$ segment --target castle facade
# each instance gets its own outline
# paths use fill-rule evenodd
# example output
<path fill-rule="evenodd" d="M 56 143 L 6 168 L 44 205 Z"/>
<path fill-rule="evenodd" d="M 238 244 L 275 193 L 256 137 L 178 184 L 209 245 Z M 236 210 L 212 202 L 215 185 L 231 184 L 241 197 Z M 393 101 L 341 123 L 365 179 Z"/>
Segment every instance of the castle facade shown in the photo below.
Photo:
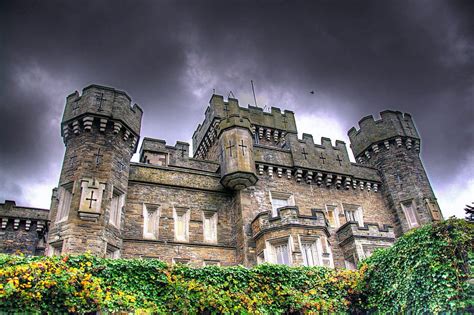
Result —
<path fill-rule="evenodd" d="M 158 258 L 168 262 L 188 263 L 192 265 L 237 265 L 252 266 L 264 262 L 298 265 L 354 268 L 358 261 L 370 255 L 375 249 L 389 246 L 402 234 L 415 227 L 443 219 L 420 157 L 420 138 L 411 116 L 397 111 L 383 111 L 379 121 L 368 115 L 360 120 L 358 128 L 351 128 L 348 133 L 357 163 L 350 162 L 345 142 L 337 140 L 334 147 L 329 138 L 322 138 L 320 143 L 315 143 L 311 135 L 305 134 L 299 140 L 293 112 L 272 107 L 270 113 L 256 107 L 241 108 L 236 99 L 213 95 L 202 122 L 193 134 L 193 153 L 188 143 L 178 141 L 173 147 L 163 140 L 144 138 L 140 150 L 140 161 L 136 163 L 130 161 L 139 144 L 142 111 L 125 92 L 97 85 L 91 85 L 68 96 L 60 129 L 66 149 L 58 187 L 54 189 L 49 217 L 46 254 L 50 255 L 90 251 L 97 255 L 115 258 Z"/>

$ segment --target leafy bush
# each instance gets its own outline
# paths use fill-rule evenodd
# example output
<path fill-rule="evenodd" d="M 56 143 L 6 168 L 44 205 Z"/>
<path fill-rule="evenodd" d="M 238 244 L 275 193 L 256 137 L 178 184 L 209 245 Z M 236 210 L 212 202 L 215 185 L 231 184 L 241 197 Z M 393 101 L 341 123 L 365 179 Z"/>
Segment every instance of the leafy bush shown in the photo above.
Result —
<path fill-rule="evenodd" d="M 339 312 L 346 311 L 351 303 L 349 296 L 355 289 L 360 278 L 358 271 L 336 270 L 319 267 L 292 267 L 264 264 L 250 270 L 241 266 L 231 267 L 215 267 L 193 268 L 181 265 L 170 266 L 158 260 L 126 259 L 111 260 L 98 258 L 87 254 L 78 256 L 38 257 L 0 256 L 0 284 L 0 311 L 13 310 L 59 313 L 57 312 L 86 312 L 100 310 L 108 311 L 131 310 L 148 310 L 154 313 L 167 313 L 194 314 L 203 312 L 224 313 L 280 314 L 287 312 Z"/>
<path fill-rule="evenodd" d="M 290 267 L 282 265 L 263 264 L 251 269 L 240 266 L 230 267 L 211 266 L 200 268 L 193 268 L 181 265 L 170 266 L 158 260 L 130 259 L 102 259 L 88 254 L 76 256 L 68 255 L 57 257 L 30 257 L 7 255 L 0 255 L 0 312 L 25 312 L 40 313 L 141 311 L 159 314 L 215 314 L 220 313 L 243 314 L 308 314 L 338 312 L 415 313 L 468 310 L 473 304 L 474 291 L 467 281 L 471 273 L 468 267 L 474 265 L 473 243 L 474 237 L 474 226 L 460 220 L 448 220 L 442 223 L 416 229 L 399 239 L 393 247 L 375 252 L 373 256 L 363 262 L 357 271 L 331 269 L 320 267 Z"/>
<path fill-rule="evenodd" d="M 474 225 L 463 220 L 450 219 L 443 222 L 431 225 L 427 225 L 411 231 L 398 239 L 394 246 L 376 252 L 362 263 L 361 268 L 365 270 L 364 277 L 361 285 L 364 295 L 363 309 L 377 311 L 381 313 L 437 313 L 443 311 L 457 311 L 466 310 L 474 306 L 474 286 L 468 282 L 473 273 L 469 266 L 474 266 Z"/>

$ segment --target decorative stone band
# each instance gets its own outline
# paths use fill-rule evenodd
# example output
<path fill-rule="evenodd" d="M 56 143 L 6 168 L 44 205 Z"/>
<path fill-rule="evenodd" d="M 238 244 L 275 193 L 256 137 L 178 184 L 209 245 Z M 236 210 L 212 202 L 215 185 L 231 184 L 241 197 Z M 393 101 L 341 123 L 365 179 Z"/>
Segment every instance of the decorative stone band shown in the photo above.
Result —
<path fill-rule="evenodd" d="M 218 128 L 220 120 L 216 118 L 210 125 L 208 129 L 204 135 L 197 149 L 195 154 L 195 158 L 202 159 L 206 159 L 208 152 L 209 148 L 211 148 L 218 139 L 217 134 L 218 136 Z"/>
<path fill-rule="evenodd" d="M 330 187 L 334 186 L 338 189 L 344 188 L 344 189 L 349 190 L 352 186 L 352 189 L 357 189 L 378 192 L 380 187 L 381 183 L 362 179 L 355 178 L 349 175 L 333 174 L 324 171 L 303 169 L 299 168 L 288 168 L 262 164 L 257 162 L 256 167 L 258 175 L 263 176 L 267 174 L 270 179 L 274 179 L 274 171 L 276 171 L 280 179 L 285 172 L 288 180 L 291 180 L 293 174 L 296 182 L 301 182 L 303 181 L 308 184 L 315 184 L 319 186 L 323 186 Z"/>
<path fill-rule="evenodd" d="M 284 130 L 270 128 L 262 126 L 252 125 L 252 134 L 255 136 L 257 133 L 259 139 L 263 139 L 265 134 L 265 139 L 269 141 L 273 140 L 276 144 L 277 143 L 281 141 L 285 141 L 286 131 Z"/>
<path fill-rule="evenodd" d="M 39 220 L 23 218 L 3 217 L 2 216 L 0 220 L 1 224 L 1 229 L 6 229 L 9 223 L 11 222 L 14 230 L 18 230 L 20 227 L 22 220 L 24 223 L 24 227 L 26 231 L 30 231 L 32 223 L 36 223 L 36 231 L 39 232 L 43 232 L 44 229 L 47 224 L 48 223 L 44 220 Z"/>
<path fill-rule="evenodd" d="M 82 132 L 91 132 L 94 122 L 97 122 L 100 132 L 105 133 L 109 126 L 110 130 L 112 130 L 114 134 L 119 134 L 123 129 L 123 140 L 130 143 L 130 147 L 134 149 L 134 153 L 137 147 L 138 135 L 134 134 L 133 131 L 124 125 L 119 121 L 117 121 L 106 118 L 89 115 L 78 118 L 70 122 L 63 124 L 62 129 L 64 142 L 73 135 L 78 135 Z M 72 133 L 70 132 L 72 129 Z"/>
<path fill-rule="evenodd" d="M 356 158 L 358 163 L 363 164 L 367 160 L 371 159 L 374 155 L 379 153 L 383 150 L 390 150 L 390 147 L 393 145 L 399 148 L 405 145 L 408 150 L 410 150 L 414 147 L 415 151 L 418 152 L 420 151 L 420 142 L 418 139 L 407 137 L 396 137 L 391 139 L 387 139 L 374 144 L 369 148 L 368 148 Z"/>
<path fill-rule="evenodd" d="M 393 227 L 388 225 L 384 225 L 381 227 L 376 223 L 365 223 L 364 226 L 359 226 L 357 222 L 348 222 L 341 226 L 336 232 L 340 247 L 355 239 L 374 239 L 383 240 L 391 242 L 395 241 L 395 236 L 394 232 Z"/>
<path fill-rule="evenodd" d="M 299 215 L 299 210 L 297 206 L 285 206 L 277 209 L 277 216 L 272 217 L 272 211 L 266 211 L 259 213 L 251 223 L 252 231 L 252 237 L 256 240 L 267 232 L 284 229 L 287 229 L 291 227 L 301 227 L 309 229 L 316 229 L 323 230 L 329 237 L 329 232 L 327 228 L 326 219 L 322 210 L 312 209 L 312 216 Z"/>

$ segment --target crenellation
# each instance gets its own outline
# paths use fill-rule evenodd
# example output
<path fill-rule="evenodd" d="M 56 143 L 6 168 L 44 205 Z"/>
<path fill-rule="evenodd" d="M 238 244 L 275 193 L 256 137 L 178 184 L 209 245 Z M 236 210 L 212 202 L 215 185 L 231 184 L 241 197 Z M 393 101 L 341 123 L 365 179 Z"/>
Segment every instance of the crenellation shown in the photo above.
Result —
<path fill-rule="evenodd" d="M 350 268 L 377 248 L 390 246 L 396 238 L 415 226 L 443 219 L 419 156 L 420 140 L 411 116 L 397 111 L 383 111 L 377 120 L 367 115 L 348 133 L 357 163 L 351 162 L 345 142 L 324 137 L 316 144 L 312 135 L 304 133 L 299 140 L 293 111 L 272 107 L 267 112 L 258 107 L 241 108 L 237 99 L 213 94 L 201 121 L 192 137 L 193 153 L 189 143 L 179 141 L 169 146 L 165 140 L 144 138 L 140 150 L 140 163 L 131 163 L 130 158 L 137 149 L 142 113 L 125 92 L 96 85 L 92 85 L 67 97 L 61 131 L 66 147 L 58 188 L 53 191 L 48 221 L 32 217 L 6 216 L 0 212 L 1 229 L 37 241 L 41 232 L 48 244 L 47 254 L 83 252 L 89 250 L 98 256 L 123 257 L 157 257 L 168 262 L 187 261 L 196 266 L 211 261 L 224 265 L 242 264 L 249 267 L 262 262 L 281 263 L 275 255 L 275 247 L 287 252 L 287 263 L 294 265 L 309 265 L 302 254 L 304 250 L 314 250 L 319 264 L 329 267 Z M 407 211 L 412 211 L 416 222 L 407 221 Z"/>

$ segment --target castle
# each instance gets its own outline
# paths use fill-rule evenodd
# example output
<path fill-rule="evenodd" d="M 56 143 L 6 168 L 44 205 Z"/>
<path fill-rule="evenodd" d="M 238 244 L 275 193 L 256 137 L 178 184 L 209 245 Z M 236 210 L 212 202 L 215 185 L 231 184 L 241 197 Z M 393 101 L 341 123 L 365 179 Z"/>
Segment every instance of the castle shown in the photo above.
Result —
<path fill-rule="evenodd" d="M 322 138 L 320 143 L 315 143 L 311 135 L 305 134 L 298 140 L 294 112 L 273 107 L 269 113 L 257 107 L 240 108 L 237 99 L 212 95 L 204 119 L 193 134 L 192 158 L 189 143 L 178 142 L 172 147 L 163 140 L 144 138 L 141 145 L 139 163 L 129 161 L 138 148 L 143 112 L 125 92 L 102 86 L 92 85 L 68 96 L 61 125 L 61 132 L 66 148 L 58 186 L 53 192 L 49 216 L 33 214 L 15 215 L 16 207 L 11 201 L 0 206 L 1 238 L 5 240 L 28 227 L 27 240 L 33 239 L 34 246 L 25 246 L 26 253 L 41 254 L 45 246 L 47 255 L 90 252 L 100 256 L 115 258 L 158 258 L 168 262 L 188 263 L 192 265 L 237 265 L 252 266 L 264 262 L 309 266 L 318 265 L 341 268 L 351 268 L 378 248 L 390 246 L 400 235 L 415 227 L 443 219 L 420 157 L 420 138 L 410 114 L 393 111 L 382 111 L 380 121 L 368 116 L 361 119 L 358 128 L 351 128 L 348 134 L 357 163 L 350 162 L 345 142 L 337 140 L 334 147 L 329 138 Z"/>

